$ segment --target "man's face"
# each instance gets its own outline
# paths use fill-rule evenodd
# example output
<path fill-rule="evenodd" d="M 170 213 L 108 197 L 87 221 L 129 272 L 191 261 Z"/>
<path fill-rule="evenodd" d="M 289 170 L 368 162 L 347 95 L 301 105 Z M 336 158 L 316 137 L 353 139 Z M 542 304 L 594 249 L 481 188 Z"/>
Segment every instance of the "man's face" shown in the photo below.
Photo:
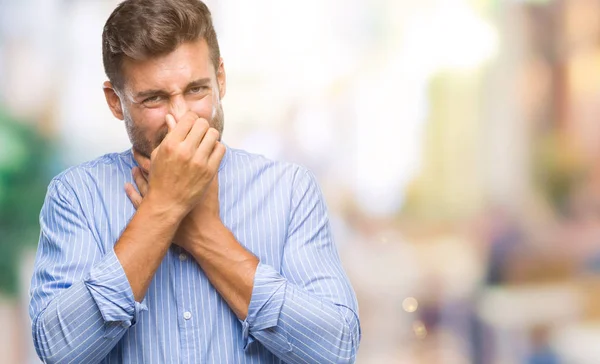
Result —
<path fill-rule="evenodd" d="M 134 149 L 148 158 L 154 149 L 158 146 L 167 134 L 166 115 L 171 113 L 177 122 L 188 111 L 192 111 L 205 120 L 222 134 L 224 125 L 224 116 L 220 99 L 225 95 L 225 74 L 222 61 L 216 73 L 211 60 L 208 46 L 204 38 L 197 41 L 182 44 L 170 54 L 143 61 L 135 61 L 127 59 L 123 62 L 124 90 L 119 92 L 122 114 L 120 118 L 124 120 L 129 137 Z"/>

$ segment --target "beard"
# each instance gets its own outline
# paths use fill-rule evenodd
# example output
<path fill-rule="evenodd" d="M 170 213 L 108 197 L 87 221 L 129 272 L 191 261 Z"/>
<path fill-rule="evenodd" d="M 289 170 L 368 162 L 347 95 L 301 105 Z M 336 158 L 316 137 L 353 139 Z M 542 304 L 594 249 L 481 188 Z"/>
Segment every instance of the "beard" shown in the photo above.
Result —
<path fill-rule="evenodd" d="M 166 125 L 159 129 L 155 136 L 150 139 L 146 137 L 145 129 L 135 124 L 127 111 L 124 115 L 125 126 L 130 140 L 134 149 L 145 157 L 150 159 L 151 155 L 155 148 L 159 146 L 167 135 L 168 133 L 168 128 Z M 221 141 L 222 135 L 224 128 L 224 114 L 221 102 L 219 101 L 215 107 L 212 119 L 208 120 L 210 127 L 215 128 L 219 133 L 219 141 Z"/>

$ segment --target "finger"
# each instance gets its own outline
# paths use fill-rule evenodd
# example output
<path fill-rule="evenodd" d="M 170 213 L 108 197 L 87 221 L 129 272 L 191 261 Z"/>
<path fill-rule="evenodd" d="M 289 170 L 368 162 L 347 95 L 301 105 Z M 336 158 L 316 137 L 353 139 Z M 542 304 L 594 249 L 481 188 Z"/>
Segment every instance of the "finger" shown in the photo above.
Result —
<path fill-rule="evenodd" d="M 151 166 L 151 162 L 149 158 L 140 154 L 136 149 L 133 149 L 133 153 L 135 161 L 137 162 L 139 166 L 145 174 L 149 174 L 149 173 Z"/>
<path fill-rule="evenodd" d="M 171 132 L 175 129 L 176 125 L 176 123 L 175 119 L 171 114 L 167 114 L 166 117 L 166 122 L 168 129 L 169 134 Z"/>
<path fill-rule="evenodd" d="M 133 168 L 132 172 L 134 180 L 142 197 L 146 195 L 148 190 L 148 182 L 146 178 L 143 174 L 140 168 Z"/>
<path fill-rule="evenodd" d="M 206 133 L 201 141 L 197 151 L 197 156 L 201 156 L 207 160 L 208 160 L 218 141 L 221 134 L 214 128 L 210 128 Z"/>
<path fill-rule="evenodd" d="M 188 145 L 191 148 L 195 151 L 201 143 L 206 134 L 210 127 L 208 122 L 204 119 L 198 118 L 186 138 L 185 141 Z"/>
<path fill-rule="evenodd" d="M 209 157 L 208 162 L 209 169 L 210 168 L 214 170 L 218 170 L 219 167 L 224 155 L 225 155 L 226 149 L 225 145 L 220 142 L 216 142 L 216 143 L 212 152 Z"/>
<path fill-rule="evenodd" d="M 170 139 L 176 142 L 182 142 L 186 137 L 194 125 L 197 118 L 199 117 L 194 112 L 188 111 L 175 125 L 172 130 L 165 139 L 169 138 Z M 173 124 L 170 120 L 169 123 Z"/>
<path fill-rule="evenodd" d="M 131 183 L 126 183 L 125 186 L 125 190 L 128 197 L 132 203 L 135 209 L 138 209 L 143 199 L 142 197 Z"/>

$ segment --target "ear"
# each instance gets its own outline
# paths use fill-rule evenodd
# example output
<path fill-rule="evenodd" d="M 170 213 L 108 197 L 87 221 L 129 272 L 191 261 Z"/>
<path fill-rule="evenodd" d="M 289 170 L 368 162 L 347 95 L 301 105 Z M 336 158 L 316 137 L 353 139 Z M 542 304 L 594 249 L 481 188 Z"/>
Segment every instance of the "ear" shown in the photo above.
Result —
<path fill-rule="evenodd" d="M 103 89 L 107 103 L 112 113 L 116 118 L 120 120 L 124 120 L 123 110 L 121 101 L 112 84 L 107 80 L 103 85 Z"/>
<path fill-rule="evenodd" d="M 217 72 L 217 80 L 219 87 L 220 99 L 223 99 L 226 93 L 226 75 L 224 65 L 223 58 L 220 58 L 220 63 Z"/>

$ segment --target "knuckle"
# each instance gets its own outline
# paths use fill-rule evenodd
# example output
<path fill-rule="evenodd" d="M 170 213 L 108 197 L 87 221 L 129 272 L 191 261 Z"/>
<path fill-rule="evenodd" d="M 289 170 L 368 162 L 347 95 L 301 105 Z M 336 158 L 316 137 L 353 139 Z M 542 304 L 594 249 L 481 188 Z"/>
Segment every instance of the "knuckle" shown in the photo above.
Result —
<path fill-rule="evenodd" d="M 193 166 L 200 169 L 204 169 L 206 165 L 205 161 L 201 158 L 194 158 L 192 162 Z"/>
<path fill-rule="evenodd" d="M 172 142 L 168 141 L 166 141 L 162 147 L 161 145 L 161 149 L 163 149 L 168 153 L 172 153 L 175 151 L 175 147 L 176 147 Z"/>
<path fill-rule="evenodd" d="M 191 153 L 185 148 L 177 148 L 176 150 L 176 154 L 179 158 L 184 159 L 190 159 L 191 155 Z"/>

